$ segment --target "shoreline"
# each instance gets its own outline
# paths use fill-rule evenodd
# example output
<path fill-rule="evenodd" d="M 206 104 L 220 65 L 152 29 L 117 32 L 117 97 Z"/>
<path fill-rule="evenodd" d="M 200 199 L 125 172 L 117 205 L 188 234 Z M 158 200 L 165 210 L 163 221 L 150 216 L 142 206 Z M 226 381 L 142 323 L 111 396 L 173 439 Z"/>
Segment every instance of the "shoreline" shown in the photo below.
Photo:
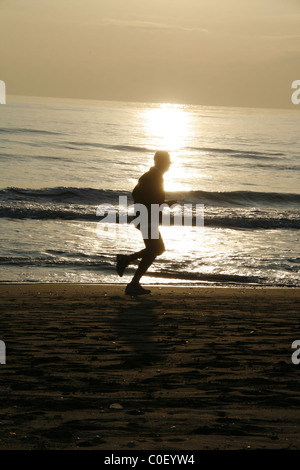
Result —
<path fill-rule="evenodd" d="M 203 281 L 202 284 L 194 282 L 190 284 L 179 281 L 176 283 L 153 283 L 144 281 L 146 282 L 141 282 L 142 285 L 153 288 L 188 288 L 208 289 L 221 288 L 228 289 L 226 288 L 239 289 L 289 289 L 300 289 L 300 286 L 288 285 L 279 285 L 247 283 L 227 283 Z M 102 281 L 92 282 L 89 281 L 85 282 L 59 281 L 55 282 L 49 281 L 0 281 L 0 290 L 2 286 L 38 286 L 42 285 L 47 286 L 58 286 L 62 285 L 77 286 L 85 286 L 89 287 L 96 286 L 105 287 L 107 286 L 112 288 L 117 287 L 125 287 L 128 283 L 124 281 L 114 282 L 115 283 Z"/>
<path fill-rule="evenodd" d="M 299 376 L 300 366 L 291 361 L 292 341 L 300 339 L 299 316 L 300 288 L 252 286 L 179 286 L 151 285 L 151 295 L 133 298 L 124 294 L 125 284 L 55 283 L 10 283 L 0 285 L 1 326 L 0 337 L 6 344 L 6 364 L 0 364 L 0 450 L 39 449 L 160 450 L 177 450 L 300 449 L 299 425 L 300 415 Z"/>

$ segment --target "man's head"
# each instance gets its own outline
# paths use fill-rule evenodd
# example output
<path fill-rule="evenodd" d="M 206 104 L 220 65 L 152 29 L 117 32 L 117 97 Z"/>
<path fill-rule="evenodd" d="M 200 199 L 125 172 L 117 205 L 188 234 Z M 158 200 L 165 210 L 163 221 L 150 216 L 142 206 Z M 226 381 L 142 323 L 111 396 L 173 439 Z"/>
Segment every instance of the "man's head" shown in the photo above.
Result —
<path fill-rule="evenodd" d="M 169 153 L 166 151 L 157 151 L 154 156 L 154 161 L 155 165 L 160 171 L 164 172 L 168 171 L 171 164 L 172 163 L 170 157 Z"/>

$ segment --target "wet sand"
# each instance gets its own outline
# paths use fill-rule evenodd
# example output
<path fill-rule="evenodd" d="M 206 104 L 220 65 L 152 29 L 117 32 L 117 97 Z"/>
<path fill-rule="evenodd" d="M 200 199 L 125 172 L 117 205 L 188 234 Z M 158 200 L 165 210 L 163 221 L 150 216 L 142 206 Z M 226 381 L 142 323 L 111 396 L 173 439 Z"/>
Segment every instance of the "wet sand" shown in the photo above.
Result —
<path fill-rule="evenodd" d="M 299 339 L 300 289 L 243 287 L 218 288 L 214 287 L 153 287 L 151 296 L 136 298 L 125 296 L 123 285 L 55 284 L 0 285 L 0 339 L 6 343 L 6 364 L 0 364 L 0 449 L 80 449 L 129 450 L 300 449 L 300 397 L 299 388 L 300 366 L 292 363 L 292 341 Z"/>

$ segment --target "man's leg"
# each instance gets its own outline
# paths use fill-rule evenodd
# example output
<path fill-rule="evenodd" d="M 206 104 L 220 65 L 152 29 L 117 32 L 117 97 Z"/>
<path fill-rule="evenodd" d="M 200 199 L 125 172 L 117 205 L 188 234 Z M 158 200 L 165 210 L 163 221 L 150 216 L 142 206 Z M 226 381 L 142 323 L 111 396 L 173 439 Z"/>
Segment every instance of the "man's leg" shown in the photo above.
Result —
<path fill-rule="evenodd" d="M 146 248 L 130 255 L 117 255 L 117 271 L 120 277 L 122 277 L 125 269 L 130 264 L 137 259 L 142 259 L 146 252 Z"/>
<path fill-rule="evenodd" d="M 141 254 L 141 260 L 138 267 L 136 272 L 132 279 L 130 284 L 134 284 L 134 285 L 138 284 L 143 275 L 145 274 L 156 258 L 156 257 L 160 255 L 165 251 L 165 247 L 160 233 L 159 235 L 159 239 L 145 239 L 144 241 L 146 248 L 139 253 L 139 257 Z"/>
<path fill-rule="evenodd" d="M 142 276 L 153 262 L 155 258 L 164 252 L 165 248 L 160 232 L 158 232 L 159 238 L 157 239 L 151 239 L 151 235 L 149 238 L 144 238 L 145 248 L 141 250 L 130 255 L 117 255 L 117 272 L 121 278 L 127 266 L 137 259 L 141 259 L 141 261 L 137 275 L 136 279 L 141 278 Z"/>
<path fill-rule="evenodd" d="M 141 260 L 137 269 L 131 281 L 127 286 L 125 290 L 126 294 L 135 295 L 149 294 L 151 290 L 144 289 L 139 283 L 141 278 L 147 271 L 158 255 L 159 256 L 165 251 L 165 247 L 161 236 L 159 233 L 159 239 L 144 239 L 144 241 L 146 248 L 137 253 L 133 254 L 134 258 L 132 259 L 137 259 L 136 255 L 139 254 L 141 256 Z"/>

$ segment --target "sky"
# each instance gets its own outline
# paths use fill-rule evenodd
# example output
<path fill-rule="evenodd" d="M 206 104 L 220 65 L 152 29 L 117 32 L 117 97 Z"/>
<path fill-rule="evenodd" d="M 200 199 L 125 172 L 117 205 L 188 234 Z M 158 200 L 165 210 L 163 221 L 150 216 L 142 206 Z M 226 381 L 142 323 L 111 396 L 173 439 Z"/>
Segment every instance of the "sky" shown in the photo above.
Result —
<path fill-rule="evenodd" d="M 293 81 L 300 80 L 300 0 L 0 0 L 0 79 L 5 81 L 7 95 L 22 95 L 126 101 L 184 103 L 197 105 L 295 108 L 291 100 Z"/>

